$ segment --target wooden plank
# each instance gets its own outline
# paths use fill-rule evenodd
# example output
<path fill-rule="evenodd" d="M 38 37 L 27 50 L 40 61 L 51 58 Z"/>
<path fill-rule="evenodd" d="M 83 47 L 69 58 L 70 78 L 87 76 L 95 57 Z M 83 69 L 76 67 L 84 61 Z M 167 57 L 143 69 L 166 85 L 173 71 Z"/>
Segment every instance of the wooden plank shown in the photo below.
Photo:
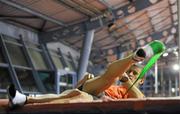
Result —
<path fill-rule="evenodd" d="M 176 113 L 180 112 L 180 107 L 179 109 L 180 103 L 180 98 L 147 98 L 143 99 L 124 99 L 119 101 L 115 101 L 103 102 L 99 101 L 83 103 L 79 103 L 61 104 L 50 104 L 46 103 L 36 104 L 30 104 L 26 105 L 23 107 L 13 110 L 9 110 L 5 105 L 7 105 L 7 100 L 0 100 L 0 113 L 4 113 L 5 112 L 11 114 L 17 113 L 15 114 L 22 113 L 20 114 L 26 113 L 30 114 L 39 113 L 44 113 L 48 114 L 53 113 L 62 113 L 69 114 L 67 113 L 76 114 L 86 114 L 84 113 L 98 114 L 107 113 L 105 114 L 112 113 L 125 113 L 125 112 L 129 114 L 136 112 L 137 113 L 154 113 L 158 112 L 158 113 L 162 112 L 164 114 Z"/>

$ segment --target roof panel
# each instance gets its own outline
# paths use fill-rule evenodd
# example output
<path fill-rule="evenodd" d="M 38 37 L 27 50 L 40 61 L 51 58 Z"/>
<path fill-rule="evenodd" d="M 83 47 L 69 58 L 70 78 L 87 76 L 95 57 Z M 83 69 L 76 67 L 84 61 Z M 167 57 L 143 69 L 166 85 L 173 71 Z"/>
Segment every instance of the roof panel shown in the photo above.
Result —
<path fill-rule="evenodd" d="M 156 31 L 159 31 L 168 25 L 172 24 L 172 22 L 171 17 L 169 17 L 163 21 L 162 22 L 155 25 L 154 27 Z"/>
<path fill-rule="evenodd" d="M 30 19 L 26 20 L 28 19 L 23 19 L 23 22 L 22 19 L 12 19 L 18 22 L 25 23 L 23 24 L 29 25 L 36 28 L 39 29 L 41 26 L 43 22 L 42 20 L 36 19 Z M 31 24 L 29 24 L 29 23 L 30 23 Z"/>
<path fill-rule="evenodd" d="M 19 1 L 15 1 L 18 3 L 23 5 L 26 4 L 26 6 L 32 9 L 47 15 L 53 15 L 57 13 L 61 12 L 65 10 L 67 10 L 67 8 L 66 8 L 58 3 L 59 2 L 55 2 L 52 0 L 37 0 L 39 1 L 32 3 L 34 4 L 29 4 L 25 1 L 27 0 L 23 0 Z"/>
<path fill-rule="evenodd" d="M 7 5 L 5 5 L 1 3 L 0 4 L 0 13 L 1 15 L 12 16 L 16 16 L 14 15 L 19 16 L 33 16 L 30 14 L 15 8 L 11 7 Z"/>
<path fill-rule="evenodd" d="M 170 13 L 169 7 L 168 9 L 164 10 L 163 13 L 159 13 L 158 15 L 151 17 L 152 18 L 151 21 L 153 25 L 154 25 L 160 22 L 169 17 L 170 17 L 171 14 Z"/>
<path fill-rule="evenodd" d="M 64 11 L 55 15 L 51 16 L 54 18 L 57 18 L 62 20 L 63 21 L 67 23 L 68 22 L 73 22 L 74 21 L 84 19 L 82 18 L 86 17 L 74 11 L 70 10 L 65 10 L 67 11 Z"/>
<path fill-rule="evenodd" d="M 146 11 L 144 10 L 142 11 L 136 12 L 135 14 L 131 15 L 128 16 L 124 18 L 125 22 L 128 23 L 135 20 L 136 19 L 140 17 L 146 13 Z"/>
<path fill-rule="evenodd" d="M 168 0 L 161 0 L 161 1 L 156 4 L 155 4 L 147 9 L 149 11 L 155 11 L 164 7 L 167 7 L 169 4 Z"/>
<path fill-rule="evenodd" d="M 19 3 L 23 3 L 24 6 L 27 6 L 28 4 L 28 6 L 39 1 L 40 0 L 17 0 L 19 1 L 15 0 L 11 0 L 14 2 Z"/>
<path fill-rule="evenodd" d="M 72 10 L 64 6 L 57 1 L 53 0 L 40 0 L 32 3 L 30 2 L 26 2 L 26 0 L 23 0 L 19 1 L 15 1 L 18 3 L 23 5 L 26 4 L 27 6 L 28 7 L 36 11 L 49 16 L 53 16 L 51 17 L 54 18 L 64 22 L 71 22 L 75 21 L 80 20 L 85 17 L 83 16 L 85 15 L 83 15 L 78 12 Z"/>
<path fill-rule="evenodd" d="M 95 44 L 96 44 L 100 47 L 103 45 L 109 44 L 115 41 L 113 38 L 109 37 L 107 38 L 103 38 L 105 39 L 99 42 L 95 42 Z"/>
<path fill-rule="evenodd" d="M 121 7 L 129 3 L 128 0 L 105 0 L 107 3 L 108 4 L 112 7 Z"/>
<path fill-rule="evenodd" d="M 101 11 L 106 9 L 107 7 L 101 3 L 99 1 L 95 0 L 91 2 L 89 0 L 87 2 L 89 1 L 89 5 L 90 4 L 96 7 L 100 10 L 101 10 Z"/>
<path fill-rule="evenodd" d="M 44 30 L 46 31 L 53 28 L 59 27 L 60 27 L 60 26 L 51 22 L 49 22 L 47 21 L 43 29 Z M 59 28 L 59 29 L 60 29 L 61 28 Z"/>
<path fill-rule="evenodd" d="M 142 12 L 142 15 L 132 21 L 128 24 L 128 27 L 132 30 L 137 28 L 143 25 L 148 23 L 149 22 L 149 18 L 147 14 L 147 13 Z M 133 17 L 133 16 L 132 15 L 132 17 Z"/>

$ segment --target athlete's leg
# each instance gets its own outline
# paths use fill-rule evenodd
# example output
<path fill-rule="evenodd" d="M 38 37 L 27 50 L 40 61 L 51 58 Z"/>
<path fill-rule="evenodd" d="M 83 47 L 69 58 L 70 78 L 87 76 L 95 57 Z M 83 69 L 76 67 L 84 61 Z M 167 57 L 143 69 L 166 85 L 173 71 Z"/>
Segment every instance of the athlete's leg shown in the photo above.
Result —
<path fill-rule="evenodd" d="M 33 97 L 27 97 L 27 104 L 32 103 L 63 103 L 67 102 L 65 103 L 78 101 L 78 99 L 89 101 L 92 101 L 93 100 L 92 96 L 88 94 L 77 89 L 73 89 L 71 90 L 67 90 L 58 95 L 54 94 L 46 94 L 41 96 Z"/>

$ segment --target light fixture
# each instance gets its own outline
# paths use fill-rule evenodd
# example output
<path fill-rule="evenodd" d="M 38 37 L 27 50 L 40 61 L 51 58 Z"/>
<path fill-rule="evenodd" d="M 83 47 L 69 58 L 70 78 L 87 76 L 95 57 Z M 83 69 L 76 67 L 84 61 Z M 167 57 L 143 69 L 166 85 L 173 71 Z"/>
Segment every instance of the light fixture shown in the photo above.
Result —
<path fill-rule="evenodd" d="M 172 93 L 176 92 L 175 91 L 175 88 L 171 88 Z"/>
<path fill-rule="evenodd" d="M 171 33 L 174 34 L 176 33 L 176 28 L 174 26 L 171 30 Z"/>
<path fill-rule="evenodd" d="M 164 36 L 168 36 L 168 32 L 167 31 L 163 31 L 162 34 Z"/>
<path fill-rule="evenodd" d="M 177 51 L 173 51 L 173 53 L 176 55 L 174 56 L 178 56 L 178 52 Z"/>
<path fill-rule="evenodd" d="M 69 71 L 71 70 L 67 67 L 65 67 L 66 72 L 67 71 Z"/>
<path fill-rule="evenodd" d="M 168 55 L 168 53 L 166 51 L 163 55 L 163 57 L 169 56 Z"/>
<path fill-rule="evenodd" d="M 177 71 L 178 69 L 179 71 L 179 65 L 178 64 L 174 64 L 173 67 L 173 69 Z"/>

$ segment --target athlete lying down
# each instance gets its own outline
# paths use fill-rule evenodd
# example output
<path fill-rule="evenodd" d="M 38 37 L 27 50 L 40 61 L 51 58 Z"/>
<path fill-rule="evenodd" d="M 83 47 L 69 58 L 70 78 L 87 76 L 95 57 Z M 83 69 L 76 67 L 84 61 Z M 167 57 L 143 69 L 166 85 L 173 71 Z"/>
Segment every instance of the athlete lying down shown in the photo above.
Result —
<path fill-rule="evenodd" d="M 76 89 L 67 90 L 58 95 L 56 94 L 47 94 L 37 97 L 33 97 L 27 96 L 21 93 L 17 90 L 15 89 L 14 85 L 9 86 L 7 90 L 9 99 L 9 106 L 11 107 L 18 106 L 22 106 L 26 104 L 35 103 L 63 103 L 84 102 L 90 102 L 94 100 L 95 99 L 100 99 L 104 101 L 113 100 L 115 100 L 127 98 L 143 98 L 144 96 L 142 92 L 138 89 L 139 85 L 142 85 L 144 81 L 144 78 L 137 81 L 137 83 L 127 92 L 128 89 L 138 77 L 142 69 L 139 65 L 135 64 L 138 62 L 142 61 L 146 58 L 149 58 L 154 55 L 160 52 L 162 52 L 163 48 L 164 48 L 162 43 L 158 41 L 154 41 L 149 44 L 143 47 L 139 48 L 131 55 L 123 59 L 117 60 L 108 65 L 107 69 L 104 73 L 100 75 L 95 77 L 91 74 L 86 74 L 82 80 L 78 82 L 77 87 Z M 116 85 L 113 83 L 120 79 L 122 83 L 120 85 Z M 152 46 L 152 45 L 156 47 L 156 51 Z"/>

